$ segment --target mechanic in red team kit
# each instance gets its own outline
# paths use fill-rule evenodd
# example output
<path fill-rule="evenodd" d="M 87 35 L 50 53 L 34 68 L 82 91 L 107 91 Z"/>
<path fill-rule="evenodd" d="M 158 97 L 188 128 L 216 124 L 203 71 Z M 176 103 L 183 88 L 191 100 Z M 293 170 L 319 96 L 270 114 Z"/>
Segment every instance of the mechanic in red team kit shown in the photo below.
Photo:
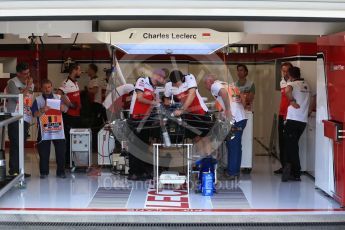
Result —
<path fill-rule="evenodd" d="M 78 128 L 80 123 L 80 111 L 81 107 L 80 92 L 78 84 L 77 79 L 80 78 L 81 72 L 81 68 L 79 64 L 71 64 L 69 67 L 69 74 L 66 80 L 63 81 L 57 93 L 62 96 L 63 101 L 66 106 L 67 110 L 63 112 L 64 129 L 66 141 L 66 152 L 65 157 L 66 161 L 65 163 L 67 168 L 70 167 L 70 137 L 69 133 L 71 128 Z"/>
<path fill-rule="evenodd" d="M 155 90 L 157 86 L 164 85 L 166 76 L 164 70 L 160 69 L 155 69 L 151 77 L 141 77 L 136 81 L 135 88 L 131 102 L 130 109 L 130 117 L 133 124 L 134 136 L 138 138 L 130 141 L 129 150 L 130 153 L 129 158 L 130 169 L 128 179 L 133 180 L 144 180 L 152 177 L 152 165 L 148 164 L 152 162 L 152 155 L 148 155 L 148 146 L 150 133 L 150 129 L 144 128 L 150 126 L 150 115 L 154 107 L 159 106 L 161 101 L 156 96 Z"/>

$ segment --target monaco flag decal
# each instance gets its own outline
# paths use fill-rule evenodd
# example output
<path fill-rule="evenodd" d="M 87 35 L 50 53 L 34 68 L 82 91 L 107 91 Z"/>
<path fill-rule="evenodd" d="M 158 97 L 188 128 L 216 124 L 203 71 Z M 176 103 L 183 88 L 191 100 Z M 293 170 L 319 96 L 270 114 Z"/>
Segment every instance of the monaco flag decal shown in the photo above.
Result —
<path fill-rule="evenodd" d="M 207 32 L 203 32 L 205 33 L 202 33 L 202 37 L 203 39 L 207 39 L 211 37 L 211 33 Z"/>

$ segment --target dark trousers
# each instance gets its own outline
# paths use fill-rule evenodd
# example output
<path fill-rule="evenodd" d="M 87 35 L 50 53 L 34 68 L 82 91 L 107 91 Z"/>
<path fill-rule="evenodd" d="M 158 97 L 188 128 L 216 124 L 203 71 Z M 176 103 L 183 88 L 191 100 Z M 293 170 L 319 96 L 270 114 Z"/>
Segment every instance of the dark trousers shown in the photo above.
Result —
<path fill-rule="evenodd" d="M 285 164 L 290 164 L 291 168 L 291 175 L 296 176 L 296 177 L 300 176 L 300 171 L 301 169 L 299 155 L 299 145 L 298 143 L 301 136 L 306 126 L 306 124 L 307 123 L 293 120 L 287 120 L 285 127 L 284 133 L 285 133 Z"/>
<path fill-rule="evenodd" d="M 102 104 L 101 104 L 94 102 L 91 107 L 92 109 L 92 119 L 91 124 L 86 125 L 83 127 L 90 127 L 92 131 L 92 150 L 95 152 L 99 151 L 98 150 L 98 143 L 97 139 L 98 137 L 98 133 L 104 125 L 107 120 L 106 111 Z"/>
<path fill-rule="evenodd" d="M 47 140 L 39 141 L 38 148 L 38 150 L 40 158 L 39 164 L 40 170 L 40 174 L 43 175 L 48 175 L 49 173 L 49 163 L 51 146 L 51 142 L 53 142 L 55 150 L 56 163 L 57 165 L 56 175 L 59 175 L 64 174 L 65 162 L 66 143 L 64 139 L 58 139 L 56 140 Z"/>
<path fill-rule="evenodd" d="M 130 135 L 129 150 L 129 174 L 134 174 L 141 177 L 144 173 L 151 174 L 153 170 L 152 162 L 153 162 L 152 154 L 149 150 L 149 138 L 152 134 L 153 130 L 144 128 L 150 125 L 150 122 L 146 122 L 144 127 L 139 131 L 136 130 L 137 124 L 140 124 L 138 119 L 138 121 L 133 121 L 136 122 L 132 125 L 132 131 Z"/>
<path fill-rule="evenodd" d="M 73 128 L 80 128 L 80 117 L 72 116 L 66 115 L 68 114 L 63 114 L 64 130 L 66 143 L 65 152 L 65 165 L 70 168 L 70 130 Z"/>
<path fill-rule="evenodd" d="M 235 123 L 233 126 L 236 130 L 234 134 L 234 138 L 228 141 L 227 140 L 228 160 L 228 167 L 227 171 L 229 175 L 234 176 L 236 176 L 240 174 L 240 170 L 242 154 L 242 137 L 243 131 L 246 126 L 247 122 L 246 118 L 245 120 L 240 121 Z"/>
<path fill-rule="evenodd" d="M 152 154 L 148 153 L 149 149 L 149 132 L 145 130 L 138 133 L 134 134 L 134 138 L 129 145 L 129 168 L 130 166 L 129 174 L 134 174 L 138 176 L 142 176 L 145 173 L 149 174 L 151 173 L 153 169 L 152 162 Z"/>
<path fill-rule="evenodd" d="M 8 125 L 8 135 L 10 144 L 9 157 L 9 174 L 12 174 L 19 173 L 19 124 L 19 120 Z M 28 136 L 28 132 L 30 124 L 26 122 L 24 122 L 24 141 L 23 146 Z"/>
<path fill-rule="evenodd" d="M 282 167 L 284 167 L 285 163 L 285 157 L 284 153 L 285 149 L 284 142 L 284 126 L 285 128 L 284 120 L 284 116 L 280 115 L 279 114 L 278 127 L 279 151 L 280 154 L 279 159 L 281 163 Z"/>

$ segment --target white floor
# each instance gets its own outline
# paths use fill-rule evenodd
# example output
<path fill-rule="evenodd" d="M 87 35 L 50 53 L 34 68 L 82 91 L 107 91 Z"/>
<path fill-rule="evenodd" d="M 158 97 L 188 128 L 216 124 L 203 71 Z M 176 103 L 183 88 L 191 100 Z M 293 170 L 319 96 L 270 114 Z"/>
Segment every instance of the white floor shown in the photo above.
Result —
<path fill-rule="evenodd" d="M 238 183 L 222 180 L 218 184 L 218 193 L 211 197 L 205 197 L 200 194 L 195 194 L 193 189 L 188 196 L 184 190 L 175 192 L 167 190 L 157 195 L 150 182 L 137 182 L 129 181 L 123 176 L 112 175 L 109 170 L 104 168 L 100 176 L 91 176 L 84 173 L 68 174 L 66 179 L 56 178 L 54 164 L 52 163 L 49 177 L 45 179 L 39 179 L 38 158 L 36 154 L 27 154 L 26 159 L 26 171 L 32 174 L 31 178 L 26 179 L 26 189 L 13 188 L 0 198 L 0 211 L 13 211 L 17 212 L 28 211 L 64 211 L 80 209 L 85 209 L 95 211 L 116 211 L 127 212 L 144 209 L 149 211 L 166 210 L 182 211 L 217 212 L 231 213 L 238 212 L 282 212 L 293 214 L 297 212 L 332 213 L 345 213 L 340 209 L 340 205 L 322 192 L 314 188 L 314 180 L 310 177 L 303 174 L 301 182 L 290 182 L 282 183 L 280 177 L 271 173 L 279 166 L 277 160 L 264 156 L 255 156 L 254 161 L 254 166 L 250 175 L 242 175 Z"/>

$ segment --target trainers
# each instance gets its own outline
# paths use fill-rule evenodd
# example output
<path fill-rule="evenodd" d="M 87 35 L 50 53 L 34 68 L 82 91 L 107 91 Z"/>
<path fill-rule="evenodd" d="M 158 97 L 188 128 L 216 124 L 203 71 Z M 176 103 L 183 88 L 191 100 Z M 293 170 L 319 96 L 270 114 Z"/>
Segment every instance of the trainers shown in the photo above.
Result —
<path fill-rule="evenodd" d="M 278 168 L 280 169 L 274 171 L 274 174 L 282 174 L 283 173 L 283 169 L 282 168 Z"/>
<path fill-rule="evenodd" d="M 47 178 L 48 175 L 44 174 L 41 174 L 40 177 L 40 179 L 44 179 Z"/>
<path fill-rule="evenodd" d="M 66 174 L 64 173 L 60 174 L 55 175 L 59 178 L 64 178 L 62 179 L 66 178 Z"/>
<path fill-rule="evenodd" d="M 11 173 L 13 174 L 9 173 L 9 177 L 15 177 L 19 175 L 18 173 Z M 31 177 L 31 174 L 25 173 L 24 174 L 25 179 L 26 178 Z"/>
<path fill-rule="evenodd" d="M 290 181 L 301 181 L 301 180 L 300 176 L 295 176 L 291 175 L 289 178 Z"/>
<path fill-rule="evenodd" d="M 289 180 L 291 173 L 291 166 L 292 165 L 288 164 L 284 166 L 282 174 L 282 182 L 287 182 Z"/>
<path fill-rule="evenodd" d="M 140 176 L 139 176 L 138 180 L 144 180 L 142 181 L 149 180 L 153 179 L 153 176 L 149 173 L 144 173 Z"/>
<path fill-rule="evenodd" d="M 8 176 L 11 177 L 15 177 L 19 175 L 18 173 L 9 173 Z"/>
<path fill-rule="evenodd" d="M 239 177 L 237 176 L 230 176 L 226 179 L 231 180 L 238 180 Z"/>
<path fill-rule="evenodd" d="M 224 173 L 224 175 L 225 179 L 230 180 L 238 180 L 239 179 L 239 175 L 229 175 L 228 173 Z"/>
<path fill-rule="evenodd" d="M 141 178 L 145 180 L 148 180 L 153 179 L 153 174 L 151 173 L 144 173 Z"/>
<path fill-rule="evenodd" d="M 31 177 L 31 174 L 25 173 L 24 172 L 24 177 L 27 178 Z"/>
<path fill-rule="evenodd" d="M 138 176 L 134 175 L 136 174 L 131 174 L 129 175 L 128 175 L 127 179 L 130 180 L 138 180 L 139 179 Z"/>

